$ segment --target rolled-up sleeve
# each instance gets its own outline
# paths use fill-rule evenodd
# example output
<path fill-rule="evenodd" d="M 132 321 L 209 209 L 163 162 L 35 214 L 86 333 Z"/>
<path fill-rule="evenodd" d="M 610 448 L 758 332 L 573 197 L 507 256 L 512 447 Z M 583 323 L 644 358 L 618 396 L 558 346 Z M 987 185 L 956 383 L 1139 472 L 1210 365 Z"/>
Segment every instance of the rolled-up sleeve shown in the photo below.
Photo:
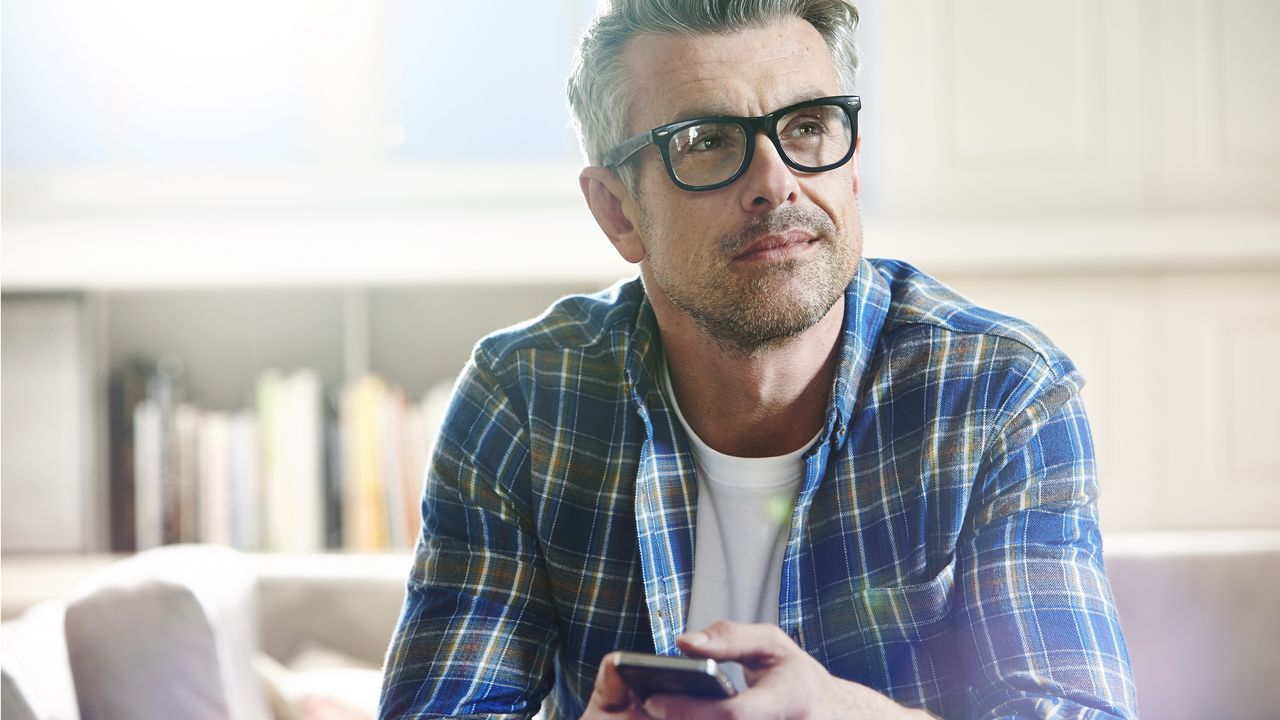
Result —
<path fill-rule="evenodd" d="M 463 370 L 428 468 L 422 502 L 423 527 L 407 587 L 404 606 L 386 657 L 379 718 L 532 716 L 551 687 L 557 631 L 544 564 L 534 532 L 527 497 L 528 458 L 527 425 L 517 390 L 474 362 Z"/>
<path fill-rule="evenodd" d="M 1079 391 L 1082 381 L 1073 371 L 1057 379 L 1006 420 L 987 447 L 972 504 L 966 541 L 957 548 L 956 609 L 960 652 L 967 677 L 969 702 L 975 718 L 1136 718 L 1135 690 L 1128 655 L 1103 563 L 1096 502 L 1098 487 L 1092 439 Z"/>

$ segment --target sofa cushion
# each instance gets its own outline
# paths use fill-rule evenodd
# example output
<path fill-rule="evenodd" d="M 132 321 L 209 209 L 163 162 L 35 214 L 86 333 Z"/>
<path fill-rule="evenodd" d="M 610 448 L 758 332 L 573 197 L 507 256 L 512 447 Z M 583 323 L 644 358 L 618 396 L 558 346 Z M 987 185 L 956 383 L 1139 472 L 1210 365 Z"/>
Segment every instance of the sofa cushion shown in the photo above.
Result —
<path fill-rule="evenodd" d="M 67 651 L 81 716 L 110 718 L 189 717 L 264 720 L 270 716 L 251 663 L 258 645 L 254 571 L 243 556 L 230 548 L 210 546 L 171 546 L 150 550 L 101 570 L 76 592 L 66 609 L 65 624 Z"/>
<path fill-rule="evenodd" d="M 273 708 L 276 720 L 374 720 L 380 695 L 381 673 L 378 668 L 333 649 L 310 645 L 301 650 L 286 666 L 265 654 L 259 654 L 257 666 Z"/>
<path fill-rule="evenodd" d="M 7 720 L 27 718 L 34 720 L 74 720 L 78 715 L 73 683 L 68 664 L 63 630 L 64 606 L 59 600 L 48 600 L 30 607 L 19 617 L 0 626 L 0 672 L 3 684 L 0 690 L 0 716 Z"/>

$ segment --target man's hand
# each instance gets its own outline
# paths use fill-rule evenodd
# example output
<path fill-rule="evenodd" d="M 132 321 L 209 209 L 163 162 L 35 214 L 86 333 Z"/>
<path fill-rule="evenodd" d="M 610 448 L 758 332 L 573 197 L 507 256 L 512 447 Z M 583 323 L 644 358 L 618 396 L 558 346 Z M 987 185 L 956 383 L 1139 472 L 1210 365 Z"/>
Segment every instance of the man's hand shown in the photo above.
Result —
<path fill-rule="evenodd" d="M 616 653 L 610 653 L 604 657 L 598 670 L 593 691 L 581 720 L 625 719 L 636 720 L 649 717 L 642 712 L 636 696 L 630 690 L 616 670 L 615 661 Z"/>
<path fill-rule="evenodd" d="M 870 688 L 834 677 L 775 626 L 717 622 L 701 632 L 688 633 L 677 639 L 677 644 L 688 655 L 742 663 L 749 688 L 731 699 L 716 701 L 668 695 L 651 697 L 641 707 L 614 670 L 611 657 L 606 657 L 597 676 L 597 684 L 585 717 L 686 719 L 691 718 L 874 718 L 881 720 L 896 718 L 929 718 L 928 713 L 903 707 Z"/>

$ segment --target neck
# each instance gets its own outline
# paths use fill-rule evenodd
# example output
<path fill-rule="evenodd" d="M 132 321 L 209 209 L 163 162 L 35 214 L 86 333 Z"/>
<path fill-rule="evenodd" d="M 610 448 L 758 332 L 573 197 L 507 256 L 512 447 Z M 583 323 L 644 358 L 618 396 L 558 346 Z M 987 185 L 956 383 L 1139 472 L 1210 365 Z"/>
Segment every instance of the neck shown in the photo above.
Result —
<path fill-rule="evenodd" d="M 832 383 L 844 310 L 843 296 L 819 322 L 801 334 L 747 354 L 718 341 L 658 298 L 654 301 L 675 395 L 687 423 L 707 445 L 722 453 L 742 457 L 768 457 L 789 453 L 808 443 L 819 430 L 824 418 Z"/>

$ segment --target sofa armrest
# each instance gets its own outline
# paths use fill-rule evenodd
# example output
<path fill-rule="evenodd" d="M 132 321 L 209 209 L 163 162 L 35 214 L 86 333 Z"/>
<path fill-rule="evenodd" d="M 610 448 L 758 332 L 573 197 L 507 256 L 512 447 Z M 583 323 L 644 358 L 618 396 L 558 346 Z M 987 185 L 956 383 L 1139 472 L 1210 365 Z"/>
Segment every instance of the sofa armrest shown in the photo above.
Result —
<path fill-rule="evenodd" d="M 243 555 L 226 547 L 191 545 L 152 549 L 109 567 L 92 577 L 68 603 L 65 618 L 67 652 L 81 714 L 87 717 L 185 717 L 266 719 L 270 717 L 252 662 L 258 646 L 254 571 Z"/>
<path fill-rule="evenodd" d="M 261 555 L 253 557 L 258 579 L 258 602 L 264 652 L 285 664 L 307 646 L 317 645 L 336 650 L 375 667 L 381 667 L 403 603 L 405 589 L 412 558 L 407 554 L 326 554 L 322 555 Z"/>
<path fill-rule="evenodd" d="M 0 625 L 0 666 L 3 682 L 0 692 L 0 716 L 7 720 L 20 720 L 25 717 L 34 720 L 73 720 L 79 717 L 73 682 L 68 664 L 64 628 L 65 605 L 59 600 L 46 600 L 29 608 L 21 615 Z"/>
<path fill-rule="evenodd" d="M 1111 533 L 1106 536 L 1105 562 L 1132 660 L 1140 709 L 1145 718 L 1273 718 L 1280 707 L 1280 685 L 1273 676 L 1280 663 L 1280 602 L 1280 531 L 1244 532 Z"/>

